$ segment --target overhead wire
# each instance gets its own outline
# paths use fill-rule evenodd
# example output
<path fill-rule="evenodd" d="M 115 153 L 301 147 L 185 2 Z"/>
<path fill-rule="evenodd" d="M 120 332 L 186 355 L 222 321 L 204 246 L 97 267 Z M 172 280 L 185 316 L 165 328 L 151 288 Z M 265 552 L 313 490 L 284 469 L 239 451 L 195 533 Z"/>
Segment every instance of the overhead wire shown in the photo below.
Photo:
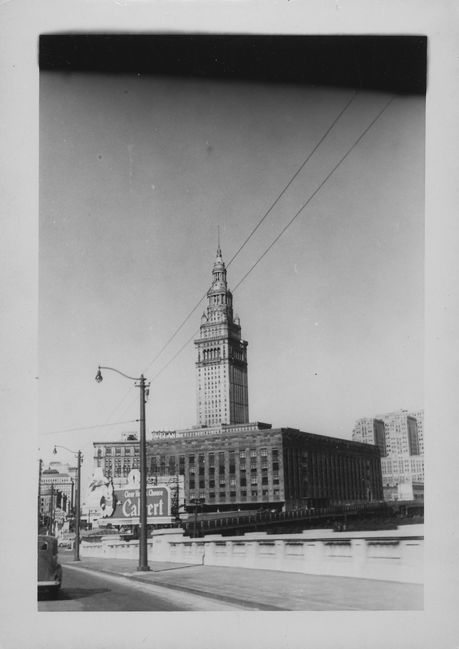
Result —
<path fill-rule="evenodd" d="M 280 238 L 296 219 L 310 203 L 331 177 L 360 142 L 393 101 L 396 97 L 392 96 L 385 104 L 353 143 L 311 194 L 295 214 L 250 268 L 233 288 L 233 293 L 241 285 L 258 264 L 272 248 Z M 193 334 L 179 349 L 176 353 L 161 369 L 151 380 L 151 383 L 158 378 L 165 370 L 180 354 L 197 334 L 199 330 L 198 328 Z"/>
<path fill-rule="evenodd" d="M 336 116 L 293 175 L 274 200 L 258 222 L 234 254 L 226 265 L 229 267 L 272 211 L 318 149 L 340 119 L 348 109 L 355 99 L 359 91 L 354 90 L 350 98 Z M 143 372 L 145 374 L 161 355 L 185 325 L 201 304 L 207 294 L 207 290 L 166 341 L 149 364 L 146 367 Z M 130 388 L 115 407 L 107 419 L 107 422 L 119 408 L 131 392 Z M 185 346 L 191 341 L 194 336 L 179 350 L 179 354 Z M 164 370 L 162 370 L 154 377 L 156 378 Z M 178 354 L 173 357 L 174 361 Z M 164 368 L 170 364 L 171 360 Z"/>
<path fill-rule="evenodd" d="M 98 428 L 102 428 L 106 427 L 111 426 L 130 423 L 134 423 L 138 422 L 138 418 L 134 420 L 128 420 L 109 423 L 102 424 L 98 424 L 87 426 L 57 430 L 40 433 L 40 435 L 45 435 L 58 434 L 72 432 L 87 430 Z"/>
<path fill-rule="evenodd" d="M 186 341 L 179 349 L 174 355 L 157 373 L 151 380 L 151 382 L 155 381 L 180 354 L 188 345 L 195 337 L 199 332 L 199 327 L 194 332 L 192 336 L 186 340 Z"/>
<path fill-rule="evenodd" d="M 341 117 L 347 110 L 357 96 L 357 91 L 354 91 L 352 96 L 330 125 L 295 173 L 256 225 L 226 265 L 229 267 L 264 221 L 286 192 L 323 142 Z"/>
<path fill-rule="evenodd" d="M 370 123 L 353 144 L 341 158 L 300 208 L 256 261 L 233 288 L 233 292 L 239 287 L 246 278 L 271 249 L 283 234 L 309 204 L 338 168 L 355 148 L 369 130 L 385 111 L 395 98 L 391 97 L 389 100 Z"/>
<path fill-rule="evenodd" d="M 267 210 L 226 265 L 228 267 L 236 258 L 254 234 L 271 212 L 294 181 L 301 172 L 333 128 L 355 99 L 358 91 L 354 91 L 351 97 L 340 111 L 335 118 L 297 170 L 271 204 Z M 198 308 L 207 295 L 207 290 L 181 323 L 167 340 L 152 360 L 147 366 L 144 371 L 145 373 L 150 368 L 176 336 L 190 318 Z"/>

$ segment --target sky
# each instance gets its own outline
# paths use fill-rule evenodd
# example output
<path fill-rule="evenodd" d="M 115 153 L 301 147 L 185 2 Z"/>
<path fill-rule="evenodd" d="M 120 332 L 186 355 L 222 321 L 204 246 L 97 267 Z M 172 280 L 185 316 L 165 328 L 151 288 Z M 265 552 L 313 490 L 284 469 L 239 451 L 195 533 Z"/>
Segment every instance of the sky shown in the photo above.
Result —
<path fill-rule="evenodd" d="M 147 431 L 187 428 L 196 424 L 194 347 L 191 341 L 173 358 L 198 331 L 204 300 L 158 358 L 154 359 L 210 286 L 219 230 L 224 261 L 230 260 L 352 96 L 352 89 L 199 79 L 175 79 L 150 75 L 40 72 L 39 393 L 39 455 L 48 461 L 54 444 L 84 452 L 83 481 L 90 479 L 94 441 L 117 440 L 123 431 L 138 431 L 139 391 L 119 375 L 106 371 L 100 385 L 94 379 L 99 363 L 136 377 L 143 372 L 151 382 L 147 413 Z M 423 408 L 424 183 L 425 101 L 422 96 L 396 95 L 393 102 L 234 293 L 234 310 L 240 316 L 243 338 L 248 341 L 249 419 L 350 439 L 355 419 L 402 408 Z M 228 285 L 233 290 L 390 98 L 388 93 L 361 91 L 274 209 L 228 268 Z M 72 456 L 62 450 L 55 459 L 72 461 Z"/>

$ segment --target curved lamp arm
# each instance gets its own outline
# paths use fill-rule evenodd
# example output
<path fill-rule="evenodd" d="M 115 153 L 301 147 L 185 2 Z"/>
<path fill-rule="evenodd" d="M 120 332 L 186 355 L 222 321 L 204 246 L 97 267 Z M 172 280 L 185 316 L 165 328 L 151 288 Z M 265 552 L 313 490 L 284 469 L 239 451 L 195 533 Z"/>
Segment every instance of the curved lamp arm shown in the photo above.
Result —
<path fill-rule="evenodd" d="M 100 383 L 103 379 L 101 372 L 101 369 L 113 371 L 117 373 L 130 380 L 136 381 L 140 381 L 142 377 L 140 378 L 128 376 L 128 375 L 114 368 L 106 366 L 98 366 L 98 371 L 95 380 Z"/>
<path fill-rule="evenodd" d="M 55 449 L 59 448 L 63 449 L 77 456 L 80 451 L 74 451 L 64 446 L 60 445 L 54 445 L 53 454 L 57 454 L 57 450 Z"/>

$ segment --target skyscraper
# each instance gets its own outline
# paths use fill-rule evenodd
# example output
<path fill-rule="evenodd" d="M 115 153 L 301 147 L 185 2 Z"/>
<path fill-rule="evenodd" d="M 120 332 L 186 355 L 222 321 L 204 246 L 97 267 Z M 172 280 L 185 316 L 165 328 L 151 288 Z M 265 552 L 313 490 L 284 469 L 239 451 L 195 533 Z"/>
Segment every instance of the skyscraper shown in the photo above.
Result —
<path fill-rule="evenodd" d="M 383 485 L 388 488 L 407 483 L 424 483 L 423 428 L 423 409 L 410 413 L 406 410 L 399 410 L 369 418 L 362 418 L 356 421 L 353 431 L 352 440 L 377 445 L 381 450 L 381 462 Z M 390 498 L 393 495 L 388 491 Z"/>
<path fill-rule="evenodd" d="M 424 434 L 423 430 L 424 416 L 424 410 L 421 409 L 416 411 L 410 412 L 410 416 L 415 418 L 417 423 L 417 432 L 419 448 L 419 454 L 422 455 L 424 454 Z"/>
<path fill-rule="evenodd" d="M 201 318 L 200 337 L 194 341 L 197 351 L 196 371 L 197 375 L 197 425 L 203 427 L 221 424 L 240 424 L 249 422 L 247 368 L 247 342 L 241 339 L 241 328 L 238 316 L 233 316 L 232 294 L 227 285 L 226 268 L 222 258 L 220 245 L 218 245 L 217 254 L 212 271 L 212 284 L 207 293 L 208 305 Z"/>
<path fill-rule="evenodd" d="M 380 450 L 381 457 L 385 457 L 387 453 L 385 431 L 384 423 L 381 419 L 377 419 L 369 417 L 358 419 L 353 430 L 352 440 L 364 443 L 371 444 L 378 446 Z"/>

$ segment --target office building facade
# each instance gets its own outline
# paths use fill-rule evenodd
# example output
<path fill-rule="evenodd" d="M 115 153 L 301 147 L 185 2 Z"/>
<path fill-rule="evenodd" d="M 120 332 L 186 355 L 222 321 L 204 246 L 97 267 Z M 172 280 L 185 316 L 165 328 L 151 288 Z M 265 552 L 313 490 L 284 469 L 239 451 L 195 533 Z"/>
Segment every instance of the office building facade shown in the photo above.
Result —
<path fill-rule="evenodd" d="M 401 485 L 406 492 L 406 484 L 424 484 L 424 448 L 423 425 L 424 415 L 423 410 L 412 412 L 405 410 L 399 410 L 369 418 L 362 418 L 356 421 L 353 431 L 353 440 L 365 443 L 378 444 L 380 448 L 384 447 L 384 452 L 381 452 L 381 458 L 382 480 L 390 499 L 394 499 L 394 487 Z"/>
<path fill-rule="evenodd" d="M 185 504 L 197 499 L 204 500 L 205 509 L 216 511 L 243 509 L 273 508 L 288 510 L 342 503 L 367 502 L 383 499 L 380 454 L 377 446 L 308 433 L 290 428 L 272 428 L 267 424 L 255 422 L 246 425 L 224 426 L 199 434 L 193 429 L 155 437 L 147 442 L 147 471 L 149 479 L 161 480 L 165 477 L 183 476 Z M 138 458 L 138 442 L 95 442 L 95 462 L 104 468 L 104 474 L 109 477 L 116 466 L 122 466 L 127 476 L 130 465 L 135 468 Z M 113 464 L 117 457 L 120 463 Z"/>

